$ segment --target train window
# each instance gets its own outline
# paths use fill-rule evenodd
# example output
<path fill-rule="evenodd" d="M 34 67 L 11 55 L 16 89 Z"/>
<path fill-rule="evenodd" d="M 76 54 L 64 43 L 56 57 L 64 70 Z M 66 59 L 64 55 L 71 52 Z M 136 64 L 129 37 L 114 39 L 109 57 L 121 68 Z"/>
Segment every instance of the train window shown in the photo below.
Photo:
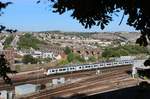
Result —
<path fill-rule="evenodd" d="M 94 65 L 95 68 L 97 65 Z"/>
<path fill-rule="evenodd" d="M 100 66 L 103 66 L 103 64 L 100 64 Z"/>
<path fill-rule="evenodd" d="M 62 70 L 65 71 L 67 69 L 65 68 Z"/>
<path fill-rule="evenodd" d="M 72 68 L 74 67 L 70 68 L 72 70 L 75 68 Z"/>
<path fill-rule="evenodd" d="M 107 65 L 111 65 L 111 63 L 107 63 Z"/>
<path fill-rule="evenodd" d="M 59 71 L 62 71 L 62 69 L 59 69 Z"/>
<path fill-rule="evenodd" d="M 55 70 L 52 70 L 52 72 L 55 72 Z"/>
<path fill-rule="evenodd" d="M 80 69 L 82 68 L 80 67 L 79 67 Z"/>

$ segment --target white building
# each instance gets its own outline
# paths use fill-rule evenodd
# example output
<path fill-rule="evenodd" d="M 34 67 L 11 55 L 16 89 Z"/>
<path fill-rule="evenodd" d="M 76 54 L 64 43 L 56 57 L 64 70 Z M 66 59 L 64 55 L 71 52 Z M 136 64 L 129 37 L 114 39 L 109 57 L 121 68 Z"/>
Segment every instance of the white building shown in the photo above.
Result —
<path fill-rule="evenodd" d="M 43 52 L 42 57 L 43 58 L 49 58 L 53 59 L 55 57 L 53 52 Z"/>
<path fill-rule="evenodd" d="M 28 53 L 21 51 L 17 51 L 17 55 L 18 54 L 22 56 L 29 54 Z"/>
<path fill-rule="evenodd" d="M 30 55 L 34 57 L 35 58 L 49 58 L 54 59 L 55 57 L 54 53 L 49 51 L 38 51 L 32 50 L 34 51 L 27 51 L 29 52 L 25 51 L 19 51 L 16 53 L 22 56 L 26 55 Z"/>
<path fill-rule="evenodd" d="M 2 90 L 4 91 L 0 91 L 0 99 L 12 99 L 13 95 L 11 91 Z"/>
<path fill-rule="evenodd" d="M 40 51 L 34 51 L 31 53 L 31 57 L 32 56 L 35 58 L 42 58 L 42 52 Z"/>
<path fill-rule="evenodd" d="M 38 90 L 38 85 L 30 84 L 23 84 L 25 85 L 21 85 L 15 86 L 15 92 L 16 96 L 25 95 L 33 93 L 38 91 L 39 89 Z"/>
<path fill-rule="evenodd" d="M 57 55 L 56 54 L 55 59 L 58 60 L 62 59 L 61 55 Z"/>

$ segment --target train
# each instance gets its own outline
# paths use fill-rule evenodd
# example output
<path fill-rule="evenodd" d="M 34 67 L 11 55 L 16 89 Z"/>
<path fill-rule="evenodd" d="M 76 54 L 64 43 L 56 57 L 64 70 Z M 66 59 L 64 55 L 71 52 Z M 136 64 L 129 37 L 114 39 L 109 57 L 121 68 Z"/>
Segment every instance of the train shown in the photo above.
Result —
<path fill-rule="evenodd" d="M 65 73 L 74 72 L 80 71 L 91 70 L 97 69 L 108 68 L 120 66 L 125 65 L 133 65 L 133 60 L 120 60 L 122 61 L 107 62 L 96 63 L 90 64 L 82 64 L 67 66 L 55 68 L 51 68 L 47 70 L 44 74 L 48 75 L 57 74 Z"/>

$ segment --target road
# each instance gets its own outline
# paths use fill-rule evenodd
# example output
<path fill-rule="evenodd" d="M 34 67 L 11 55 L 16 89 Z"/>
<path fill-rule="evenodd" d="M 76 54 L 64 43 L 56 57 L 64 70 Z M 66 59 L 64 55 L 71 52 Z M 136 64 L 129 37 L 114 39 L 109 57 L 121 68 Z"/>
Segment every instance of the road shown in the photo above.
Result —
<path fill-rule="evenodd" d="M 17 34 L 11 43 L 11 47 L 12 46 L 15 48 L 17 48 L 17 43 L 19 40 L 19 36 Z"/>

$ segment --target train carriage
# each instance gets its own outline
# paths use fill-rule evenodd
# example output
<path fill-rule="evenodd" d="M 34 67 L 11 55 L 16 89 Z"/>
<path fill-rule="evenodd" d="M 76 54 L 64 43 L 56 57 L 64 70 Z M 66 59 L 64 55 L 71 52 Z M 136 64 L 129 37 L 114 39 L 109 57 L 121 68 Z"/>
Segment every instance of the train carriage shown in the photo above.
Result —
<path fill-rule="evenodd" d="M 107 62 L 109 63 L 105 63 L 105 67 L 111 67 L 112 66 L 112 62 Z"/>
<path fill-rule="evenodd" d="M 69 66 L 69 71 L 71 72 L 76 71 L 76 67 L 75 66 L 71 66 L 70 68 Z"/>
<path fill-rule="evenodd" d="M 93 64 L 93 68 L 96 69 L 98 68 L 98 64 Z"/>
<path fill-rule="evenodd" d="M 79 66 L 81 65 L 77 66 L 76 65 L 76 70 L 80 71 L 81 70 L 83 69 L 83 66 Z"/>
<path fill-rule="evenodd" d="M 57 69 L 48 69 L 48 70 L 46 74 L 48 75 L 52 74 L 56 74 L 57 73 Z"/>
<path fill-rule="evenodd" d="M 116 66 L 120 63 L 117 61 L 115 62 L 113 62 L 113 66 Z"/>
<path fill-rule="evenodd" d="M 112 67 L 124 65 L 129 65 L 133 64 L 133 61 L 131 60 L 122 60 L 122 61 L 108 62 L 102 63 L 88 64 L 75 65 L 71 66 L 64 67 L 58 68 L 50 69 L 49 68 L 45 74 L 48 75 L 54 74 L 65 73 L 79 71 L 90 70 L 94 69 L 98 69 Z"/>

